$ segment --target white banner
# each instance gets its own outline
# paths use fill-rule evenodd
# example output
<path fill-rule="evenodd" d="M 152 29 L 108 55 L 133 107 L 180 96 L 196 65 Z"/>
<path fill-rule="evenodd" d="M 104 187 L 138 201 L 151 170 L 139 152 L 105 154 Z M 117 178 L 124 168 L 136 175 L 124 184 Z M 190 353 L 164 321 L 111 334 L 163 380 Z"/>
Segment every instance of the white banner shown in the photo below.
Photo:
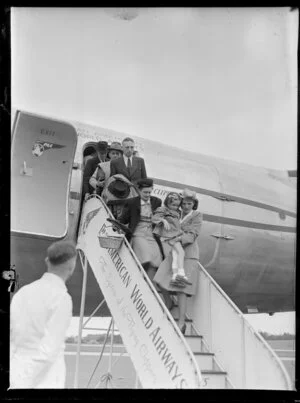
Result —
<path fill-rule="evenodd" d="M 124 242 L 119 250 L 101 248 L 98 236 L 117 235 L 106 220 L 109 216 L 107 208 L 100 198 L 93 197 L 85 203 L 78 242 L 78 248 L 84 251 L 119 330 L 126 348 L 131 357 L 143 388 L 200 388 L 201 375 L 194 356 L 170 314 L 163 305 L 159 296 L 142 268 L 138 263 L 130 247 Z"/>

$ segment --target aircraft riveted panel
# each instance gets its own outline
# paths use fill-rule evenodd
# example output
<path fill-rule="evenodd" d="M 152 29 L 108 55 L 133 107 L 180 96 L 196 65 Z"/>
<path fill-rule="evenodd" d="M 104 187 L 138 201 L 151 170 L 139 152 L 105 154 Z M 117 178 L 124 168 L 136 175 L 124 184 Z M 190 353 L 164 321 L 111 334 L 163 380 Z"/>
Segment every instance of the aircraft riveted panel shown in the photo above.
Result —
<path fill-rule="evenodd" d="M 215 275 L 218 282 L 222 284 L 223 289 L 244 312 L 253 307 L 258 312 L 273 312 L 277 310 L 294 310 L 295 252 L 294 248 L 296 231 L 296 192 L 287 181 L 271 178 L 266 169 L 258 169 L 251 176 L 247 170 L 240 168 L 218 167 L 224 193 L 230 195 L 229 200 L 223 200 L 223 231 L 220 235 L 220 246 Z"/>
<path fill-rule="evenodd" d="M 76 130 L 69 124 L 54 120 L 35 116 L 27 113 L 19 112 L 16 118 L 12 140 L 11 191 L 11 228 L 14 232 L 54 238 L 62 238 L 66 236 L 68 229 L 68 205 L 70 181 L 77 140 Z"/>

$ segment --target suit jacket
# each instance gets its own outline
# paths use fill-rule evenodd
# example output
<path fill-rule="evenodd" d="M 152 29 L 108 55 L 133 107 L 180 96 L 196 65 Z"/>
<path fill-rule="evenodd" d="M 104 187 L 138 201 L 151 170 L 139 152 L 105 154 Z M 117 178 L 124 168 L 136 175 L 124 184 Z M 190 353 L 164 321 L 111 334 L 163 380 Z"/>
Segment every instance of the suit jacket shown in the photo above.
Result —
<path fill-rule="evenodd" d="M 126 203 L 124 207 L 121 215 L 119 219 L 120 222 L 124 224 L 129 224 L 129 228 L 132 234 L 134 233 L 136 227 L 140 220 L 141 208 L 141 200 L 140 195 L 136 197 L 131 199 Z M 161 206 L 162 202 L 161 199 L 158 198 L 154 196 L 150 196 L 150 202 L 153 214 L 157 208 Z"/>
<path fill-rule="evenodd" d="M 94 157 L 89 159 L 86 163 L 85 168 L 84 166 L 83 181 L 83 195 L 85 195 L 87 193 L 91 193 L 95 190 L 94 189 L 89 183 L 90 178 L 91 178 L 95 171 L 99 162 L 100 162 L 98 156 L 96 156 Z M 108 157 L 106 160 L 109 161 Z"/>
<path fill-rule="evenodd" d="M 121 174 L 128 178 L 134 184 L 140 179 L 148 178 L 147 177 L 144 159 L 139 157 L 132 157 L 132 163 L 131 172 L 129 173 L 127 168 L 125 164 L 123 156 L 115 160 L 111 161 L 111 169 L 110 176 L 112 176 L 116 174 Z"/>
<path fill-rule="evenodd" d="M 202 223 L 202 219 L 203 217 L 201 212 L 194 210 L 191 215 L 184 220 L 181 224 L 181 228 L 184 233 L 183 233 L 181 242 L 185 252 L 185 258 L 199 259 L 199 248 L 197 238 L 200 232 Z"/>

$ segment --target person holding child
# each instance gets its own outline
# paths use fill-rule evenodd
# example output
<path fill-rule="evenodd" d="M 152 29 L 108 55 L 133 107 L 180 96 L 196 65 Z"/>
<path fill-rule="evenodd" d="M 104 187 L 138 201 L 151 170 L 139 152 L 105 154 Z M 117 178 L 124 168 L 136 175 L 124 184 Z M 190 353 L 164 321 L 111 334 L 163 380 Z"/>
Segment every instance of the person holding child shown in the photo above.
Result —
<path fill-rule="evenodd" d="M 160 240 L 153 232 L 153 224 L 151 219 L 155 210 L 162 205 L 161 199 L 151 195 L 153 188 L 153 180 L 149 178 L 137 180 L 139 196 L 135 197 L 128 201 L 125 205 L 121 215 L 118 219 L 121 224 L 128 224 L 128 228 L 131 233 L 126 237 L 131 243 L 133 250 L 151 281 L 152 280 L 158 267 L 163 259 L 163 253 Z"/>
<path fill-rule="evenodd" d="M 94 189 L 96 193 L 101 195 L 103 189 L 110 176 L 111 172 L 111 161 L 115 160 L 121 157 L 123 153 L 122 145 L 118 142 L 113 142 L 108 148 L 108 155 L 110 159 L 109 161 L 101 162 L 98 164 L 94 172 L 89 181 L 90 186 Z"/>
<path fill-rule="evenodd" d="M 165 254 L 166 257 L 160 265 L 153 279 L 154 282 L 159 285 L 163 292 L 164 298 L 169 295 L 169 300 L 167 306 L 172 309 L 172 301 L 169 294 L 178 294 L 177 295 L 179 314 L 178 325 L 184 335 L 186 329 L 185 320 L 187 305 L 187 298 L 195 294 L 198 285 L 199 267 L 198 269 L 199 254 L 198 237 L 200 233 L 202 222 L 202 213 L 197 211 L 198 205 L 198 201 L 195 192 L 185 188 L 182 193 L 180 227 L 183 233 L 175 239 L 180 242 L 184 250 L 184 267 L 185 273 L 191 284 L 184 284 L 180 281 L 172 281 L 173 276 L 171 246 L 164 242 Z M 170 248 L 167 254 L 167 248 Z"/>
<path fill-rule="evenodd" d="M 189 283 L 184 270 L 184 251 L 178 237 L 183 234 L 180 224 L 181 212 L 179 208 L 181 204 L 181 198 L 179 194 L 174 192 L 169 192 L 164 201 L 164 206 L 157 208 L 152 218 L 152 221 L 155 225 L 153 233 L 158 235 L 163 243 L 166 242 L 171 248 L 172 263 L 171 265 L 173 274 L 172 277 L 172 282 L 175 282 L 180 279 L 184 282 Z"/>

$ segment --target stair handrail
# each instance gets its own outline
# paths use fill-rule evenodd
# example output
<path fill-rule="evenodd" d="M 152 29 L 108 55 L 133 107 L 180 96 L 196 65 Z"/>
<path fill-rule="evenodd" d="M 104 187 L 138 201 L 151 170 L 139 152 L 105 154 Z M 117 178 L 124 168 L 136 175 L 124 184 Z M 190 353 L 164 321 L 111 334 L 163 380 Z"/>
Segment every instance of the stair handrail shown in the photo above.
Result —
<path fill-rule="evenodd" d="M 138 268 L 141 273 L 151 292 L 160 306 L 164 314 L 172 325 L 175 331 L 179 337 L 187 352 L 189 356 L 189 358 L 193 363 L 196 373 L 199 379 L 202 380 L 201 372 L 199 368 L 195 357 L 191 349 L 184 336 L 181 332 L 176 323 L 173 317 L 162 300 L 158 293 L 142 266 L 135 254 L 130 244 L 126 238 L 124 238 L 124 242 L 129 250 L 136 263 Z M 94 198 L 98 199 L 102 204 L 105 208 L 106 211 L 111 218 L 115 218 L 103 199 L 99 195 L 95 194 L 90 194 L 85 203 Z M 84 251 L 80 243 L 76 246 L 84 253 Z M 83 207 L 80 221 L 83 217 L 84 207 Z M 199 386 L 201 388 L 201 380 Z M 80 228 L 82 223 L 80 222 Z"/>
<path fill-rule="evenodd" d="M 198 260 L 198 263 L 200 270 L 208 280 L 210 285 L 214 287 L 215 289 L 231 307 L 236 313 L 242 321 L 244 327 L 248 328 L 251 334 L 252 334 L 258 339 L 260 343 L 266 350 L 270 357 L 280 370 L 283 376 L 287 390 L 293 390 L 292 383 L 287 371 L 283 364 L 279 358 L 268 343 L 264 339 L 253 327 L 247 320 L 242 312 L 217 283 L 213 278 L 201 264 Z M 196 331 L 201 335 L 201 331 L 197 327 L 197 319 L 190 312 L 195 313 L 196 309 L 195 304 L 190 304 L 188 311 L 193 320 L 193 325 Z M 216 356 L 217 359 L 221 364 L 223 368 L 227 368 L 226 367 L 218 355 L 218 351 L 212 351 Z M 231 379 L 231 375 L 232 374 L 228 373 L 229 378 L 233 384 L 238 387 L 235 380 Z M 245 331 L 243 331 L 243 338 L 245 339 Z M 247 389 L 247 384 L 243 386 Z M 211 343 L 208 343 L 212 349 Z M 201 280 L 199 278 L 199 283 Z M 208 342 L 208 340 L 205 341 Z"/>

